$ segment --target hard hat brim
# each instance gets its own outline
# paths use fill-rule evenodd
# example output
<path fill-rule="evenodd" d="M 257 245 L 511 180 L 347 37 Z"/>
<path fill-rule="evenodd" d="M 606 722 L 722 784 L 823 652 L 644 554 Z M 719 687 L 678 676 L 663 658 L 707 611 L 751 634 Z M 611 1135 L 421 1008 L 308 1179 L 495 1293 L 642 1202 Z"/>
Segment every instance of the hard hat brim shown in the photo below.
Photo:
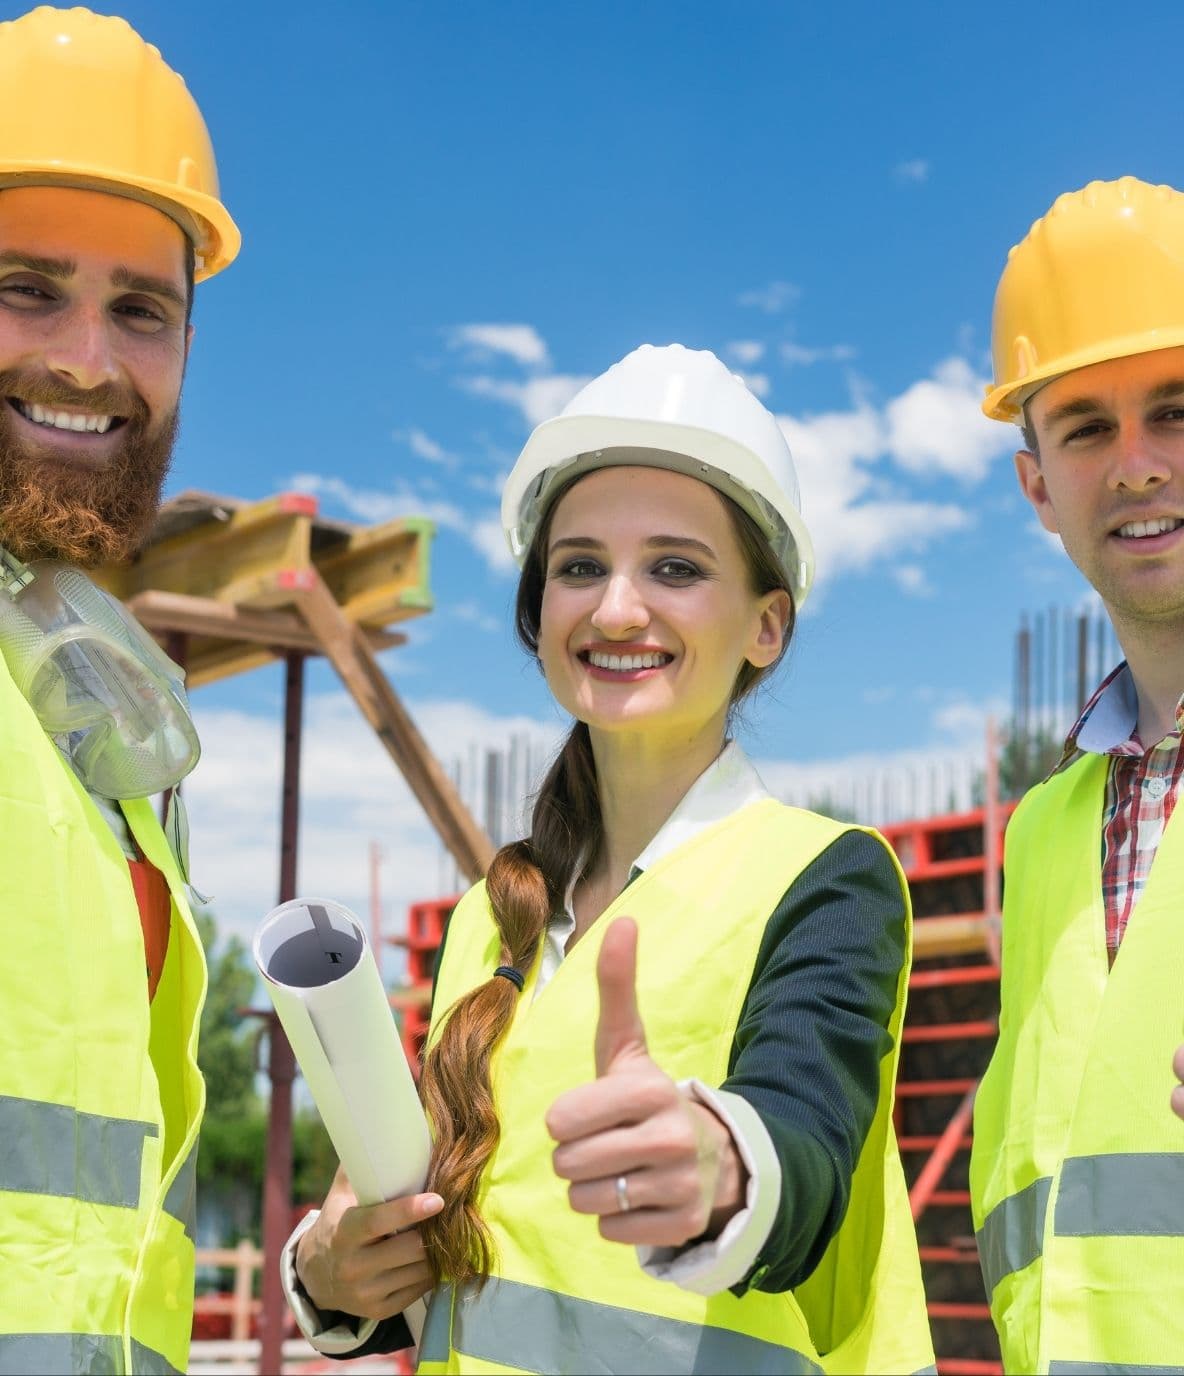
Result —
<path fill-rule="evenodd" d="M 777 505 L 775 515 L 788 538 L 786 542 L 769 517 L 774 508 L 766 499 L 757 500 L 759 489 L 733 475 L 740 473 L 769 477 L 771 488 L 778 485 L 763 461 L 753 450 L 715 431 L 678 423 L 617 416 L 560 416 L 538 425 L 523 450 L 503 491 L 502 520 L 514 559 L 521 567 L 536 530 L 557 489 L 572 477 L 607 466 L 645 465 L 644 451 L 653 452 L 652 466 L 683 473 L 706 483 L 730 498 L 755 521 L 784 565 L 796 609 L 800 610 L 813 583 L 814 547 L 804 522 L 793 506 Z M 524 508 L 538 479 L 545 479 L 538 495 L 537 518 L 523 529 Z M 604 457 L 603 451 L 617 451 L 628 457 Z M 516 482 L 514 478 L 524 472 L 528 477 Z"/>
<path fill-rule="evenodd" d="M 235 222 L 217 198 L 205 193 L 146 178 L 115 178 L 96 175 L 93 169 L 62 163 L 48 167 L 41 163 L 28 163 L 0 158 L 0 190 L 21 186 L 66 186 L 120 196 L 150 205 L 175 221 L 193 242 L 196 256 L 194 279 L 198 282 L 208 279 L 233 262 L 241 248 L 241 234 Z"/>
<path fill-rule="evenodd" d="M 1184 325 L 1170 330 L 1143 331 L 1123 338 L 1106 341 L 1057 359 L 1046 367 L 1034 369 L 1021 378 L 1001 386 L 989 388 L 982 404 L 983 413 L 990 419 L 1016 423 L 1021 422 L 1024 404 L 1044 385 L 1061 376 L 1100 363 L 1176 347 L 1184 346 Z"/>

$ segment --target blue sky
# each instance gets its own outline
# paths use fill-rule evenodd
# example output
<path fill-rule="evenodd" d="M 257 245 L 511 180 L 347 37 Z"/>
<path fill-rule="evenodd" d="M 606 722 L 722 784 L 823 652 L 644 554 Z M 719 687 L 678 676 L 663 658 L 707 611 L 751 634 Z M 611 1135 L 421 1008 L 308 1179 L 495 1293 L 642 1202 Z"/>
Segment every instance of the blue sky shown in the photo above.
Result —
<path fill-rule="evenodd" d="M 318 492 L 325 514 L 374 520 L 416 510 L 439 521 L 432 573 L 438 610 L 411 626 L 411 644 L 386 658 L 392 677 L 443 752 L 519 728 L 557 729 L 541 683 L 523 664 L 507 630 L 513 583 L 493 529 L 497 486 L 534 422 L 559 409 L 576 385 L 645 340 L 711 348 L 749 376 L 790 436 L 820 557 L 818 584 L 784 674 L 746 738 L 779 780 L 803 766 L 838 771 L 849 757 L 977 749 L 983 711 L 1010 698 L 1012 638 L 1022 611 L 1079 604 L 1088 590 L 1018 498 L 1011 465 L 1014 431 L 978 418 L 992 295 L 1007 250 L 1060 192 L 1125 173 L 1184 186 L 1179 130 L 1179 6 L 1014 5 L 723 3 L 239 3 L 211 0 L 199 7 L 127 2 L 121 11 L 187 77 L 215 138 L 226 201 L 245 234 L 241 259 L 200 291 L 174 491 L 190 486 L 255 499 L 298 485 Z M 271 780 L 278 743 L 279 674 L 267 669 L 198 694 L 207 755 L 194 781 L 195 842 L 233 914 L 253 912 L 271 884 Z M 320 665 L 310 675 L 310 730 L 336 742 L 321 776 L 306 784 L 305 882 L 362 902 L 367 837 L 388 847 L 391 899 L 432 888 L 413 813 L 384 793 L 392 766 L 349 720 L 333 676 Z M 259 791 L 262 803 L 227 820 L 225 797 Z"/>

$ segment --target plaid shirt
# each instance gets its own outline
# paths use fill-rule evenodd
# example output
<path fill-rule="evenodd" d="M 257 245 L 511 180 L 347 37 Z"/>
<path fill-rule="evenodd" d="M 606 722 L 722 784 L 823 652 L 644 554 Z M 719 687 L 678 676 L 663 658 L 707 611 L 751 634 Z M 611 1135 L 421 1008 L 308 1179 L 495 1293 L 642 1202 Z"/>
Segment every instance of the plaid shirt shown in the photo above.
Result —
<path fill-rule="evenodd" d="M 1184 767 L 1184 696 L 1176 707 L 1176 730 L 1148 749 L 1137 735 L 1137 699 L 1133 679 L 1124 661 L 1103 682 L 1083 710 L 1068 737 L 1060 769 L 1084 752 L 1110 756 L 1102 824 L 1102 882 L 1108 955 L 1112 964 L 1133 910 L 1147 880 L 1163 831 L 1171 817 Z"/>

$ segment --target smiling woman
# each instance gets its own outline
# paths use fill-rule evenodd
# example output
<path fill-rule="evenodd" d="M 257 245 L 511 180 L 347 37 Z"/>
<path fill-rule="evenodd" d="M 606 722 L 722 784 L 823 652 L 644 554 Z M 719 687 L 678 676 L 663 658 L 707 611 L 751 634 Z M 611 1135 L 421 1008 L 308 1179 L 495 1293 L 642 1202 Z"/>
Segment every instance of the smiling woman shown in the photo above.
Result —
<path fill-rule="evenodd" d="M 420 1371 L 689 1372 L 694 1370 L 916 1372 L 932 1362 L 916 1247 L 890 1118 L 910 943 L 907 891 L 893 856 L 878 835 L 776 803 L 727 731 L 732 710 L 781 659 L 813 573 L 813 550 L 798 508 L 792 462 L 777 422 L 715 356 L 675 346 L 639 349 L 592 383 L 529 440 L 506 486 L 502 522 L 521 564 L 517 632 L 575 724 L 536 799 L 530 837 L 504 848 L 452 916 L 439 967 L 422 1092 L 436 1133 L 428 1193 L 360 1209 L 340 1175 L 323 1210 L 299 1229 L 286 1261 L 288 1292 L 305 1332 L 328 1353 L 384 1351 L 410 1340 L 401 1312 L 431 1288 Z"/>

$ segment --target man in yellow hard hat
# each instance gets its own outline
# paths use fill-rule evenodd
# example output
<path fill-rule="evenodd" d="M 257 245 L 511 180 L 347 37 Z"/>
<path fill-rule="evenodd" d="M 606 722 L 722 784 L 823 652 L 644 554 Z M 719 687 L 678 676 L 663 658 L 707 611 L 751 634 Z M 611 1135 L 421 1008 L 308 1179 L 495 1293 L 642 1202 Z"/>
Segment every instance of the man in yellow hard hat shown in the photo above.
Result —
<path fill-rule="evenodd" d="M 1099 593 L 1127 658 L 1101 684 L 1073 726 L 1059 767 L 1022 801 L 1007 830 L 1000 1038 L 976 1102 L 970 1185 L 980 1254 L 1007 1372 L 1179 1371 L 1184 1360 L 1184 1122 L 1184 1090 L 1174 1089 L 1173 1057 L 1184 1033 L 1184 818 L 1174 815 L 1184 769 L 1184 193 L 1126 178 L 1061 196 L 1010 255 L 996 295 L 993 331 L 994 379 L 983 409 L 1023 428 L 1016 465 L 1020 486 L 1045 529 L 1059 535 L 1069 556 Z"/>
<path fill-rule="evenodd" d="M 162 830 L 147 796 L 177 783 L 198 755 L 178 670 L 82 571 L 135 553 L 153 520 L 170 457 L 188 348 L 193 284 L 226 267 L 238 250 L 239 234 L 221 202 L 206 125 L 180 77 L 124 21 L 79 10 L 38 9 L 0 27 L 0 932 L 0 1372 L 169 1372 L 186 1370 L 192 1317 L 195 1160 L 205 1090 L 196 1063 L 197 1028 L 207 976 L 188 902 L 180 821 Z"/>

